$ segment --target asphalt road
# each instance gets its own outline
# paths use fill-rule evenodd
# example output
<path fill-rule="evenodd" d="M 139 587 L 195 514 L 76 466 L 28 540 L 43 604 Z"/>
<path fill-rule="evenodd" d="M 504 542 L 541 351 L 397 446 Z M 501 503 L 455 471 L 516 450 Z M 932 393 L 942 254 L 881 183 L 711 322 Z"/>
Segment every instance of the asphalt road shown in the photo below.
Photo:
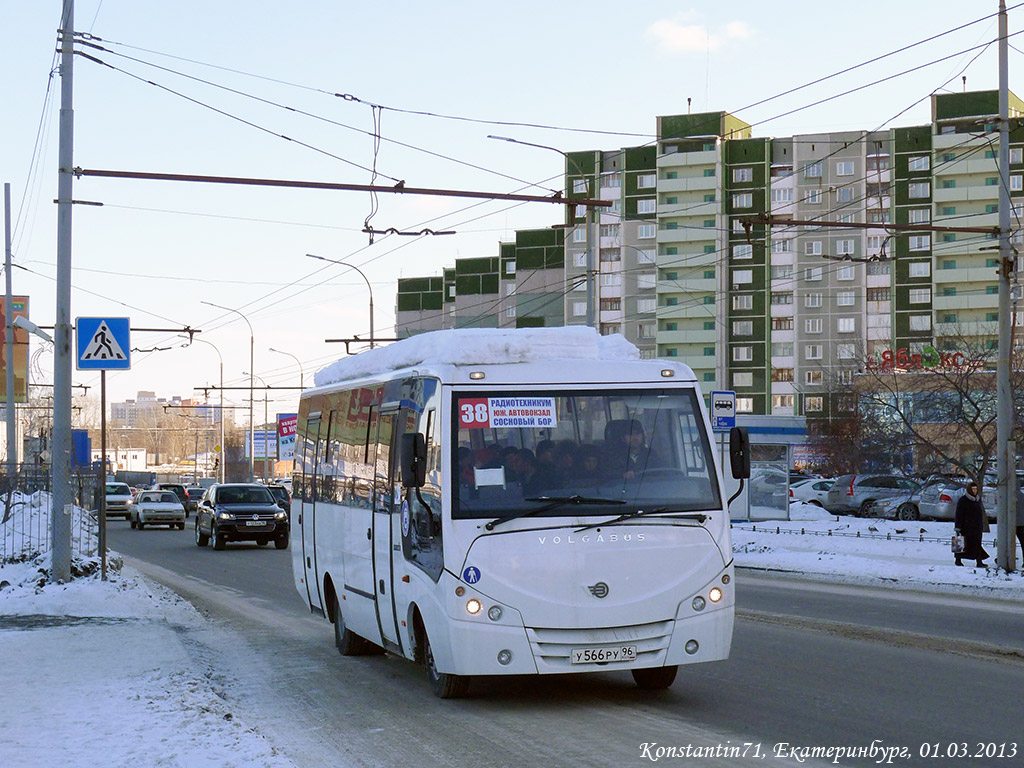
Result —
<path fill-rule="evenodd" d="M 111 523 L 110 547 L 130 557 L 132 564 L 186 596 L 234 639 L 187 637 L 198 658 L 233 683 L 224 690 L 236 707 L 300 766 L 614 766 L 649 764 L 658 747 L 758 745 L 768 765 L 779 743 L 795 747 L 905 747 L 910 758 L 893 760 L 897 765 L 1012 765 L 1020 763 L 1022 751 L 1014 758 L 946 759 L 948 745 L 964 743 L 969 754 L 1014 741 L 1024 750 L 1020 712 L 1024 678 L 1024 608 L 1003 603 L 795 581 L 740 572 L 737 577 L 738 619 L 729 661 L 683 668 L 671 690 L 654 693 L 638 691 L 627 673 L 476 680 L 467 699 L 445 702 L 432 697 L 423 670 L 396 656 L 341 658 L 333 648 L 330 624 L 306 611 L 292 583 L 290 552 L 238 543 L 221 552 L 195 547 L 190 520 L 186 531 L 133 531 L 118 521 Z M 747 758 L 661 757 L 659 763 L 708 766 L 745 764 L 756 747 L 750 746 Z M 838 765 L 878 765 L 879 754 L 838 761 Z M 943 757 L 919 757 L 936 744 Z M 833 764 L 810 759 L 802 765 Z"/>

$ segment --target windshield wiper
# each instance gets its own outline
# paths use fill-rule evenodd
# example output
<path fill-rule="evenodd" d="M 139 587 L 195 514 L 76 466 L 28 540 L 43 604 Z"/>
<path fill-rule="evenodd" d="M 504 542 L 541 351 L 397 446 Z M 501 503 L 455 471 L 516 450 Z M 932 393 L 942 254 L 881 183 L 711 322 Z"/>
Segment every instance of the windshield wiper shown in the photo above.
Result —
<path fill-rule="evenodd" d="M 610 525 L 620 523 L 627 520 L 639 517 L 673 511 L 666 507 L 662 507 L 646 511 L 642 510 L 638 510 L 624 514 L 610 520 L 595 523 L 591 523 L 574 530 L 574 532 L 579 532 L 604 525 Z M 692 513 L 690 514 L 674 515 L 674 519 L 693 519 L 703 524 L 708 516 L 704 513 Z"/>
<path fill-rule="evenodd" d="M 544 496 L 527 498 L 526 501 L 543 501 L 548 503 L 534 509 L 494 519 L 485 524 L 485 528 L 490 531 L 502 523 L 518 518 L 540 514 L 567 504 L 578 505 L 591 505 L 606 504 L 621 505 L 627 503 L 619 499 L 610 499 L 595 497 L 585 497 L 577 495 L 572 496 L 556 497 Z"/>

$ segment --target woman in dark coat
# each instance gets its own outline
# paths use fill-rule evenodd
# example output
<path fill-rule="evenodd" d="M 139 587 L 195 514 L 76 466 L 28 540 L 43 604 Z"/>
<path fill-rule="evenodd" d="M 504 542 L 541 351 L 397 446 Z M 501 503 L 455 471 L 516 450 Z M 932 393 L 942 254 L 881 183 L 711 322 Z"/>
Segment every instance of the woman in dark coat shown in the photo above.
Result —
<path fill-rule="evenodd" d="M 963 566 L 961 559 L 966 558 L 975 559 L 978 567 L 984 567 L 984 562 L 989 556 L 982 546 L 982 536 L 986 513 L 982 502 L 980 489 L 977 483 L 972 481 L 968 485 L 965 494 L 959 499 L 955 514 L 955 528 L 964 538 L 964 549 L 962 553 L 955 553 L 955 565 Z"/>

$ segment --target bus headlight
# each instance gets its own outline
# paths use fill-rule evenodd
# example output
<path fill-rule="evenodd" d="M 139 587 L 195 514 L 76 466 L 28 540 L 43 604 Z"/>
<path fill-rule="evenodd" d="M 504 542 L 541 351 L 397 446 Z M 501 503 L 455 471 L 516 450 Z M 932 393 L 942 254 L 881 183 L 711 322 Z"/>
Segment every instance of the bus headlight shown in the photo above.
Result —
<path fill-rule="evenodd" d="M 476 615 L 480 613 L 482 609 L 482 603 L 478 599 L 474 598 L 470 598 L 466 604 L 466 609 L 468 613 L 472 615 Z"/>
<path fill-rule="evenodd" d="M 703 597 L 697 595 L 692 602 L 692 606 L 695 611 L 702 611 L 706 607 L 706 603 Z"/>
<path fill-rule="evenodd" d="M 502 615 L 502 609 L 496 605 L 491 607 L 488 611 L 488 615 L 489 619 L 493 621 L 499 621 Z"/>
<path fill-rule="evenodd" d="M 716 603 L 720 601 L 723 597 L 723 593 L 721 589 L 717 587 L 712 587 L 709 591 L 708 596 L 712 603 Z"/>

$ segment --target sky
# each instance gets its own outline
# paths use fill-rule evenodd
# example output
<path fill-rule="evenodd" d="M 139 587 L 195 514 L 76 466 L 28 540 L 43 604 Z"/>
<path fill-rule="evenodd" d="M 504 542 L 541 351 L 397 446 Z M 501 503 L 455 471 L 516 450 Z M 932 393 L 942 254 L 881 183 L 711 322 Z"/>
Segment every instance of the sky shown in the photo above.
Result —
<path fill-rule="evenodd" d="M 0 658 L 20 660 L 0 668 L 0 683 L 5 695 L 0 698 L 0 750 L 6 768 L 34 768 L 39 765 L 150 764 L 155 753 L 165 765 L 218 768 L 283 768 L 311 763 L 308 756 L 282 753 L 266 738 L 259 722 L 248 717 L 243 680 L 259 667 L 238 654 L 239 640 L 166 588 L 150 581 L 129 566 L 113 571 L 107 583 L 91 577 L 37 588 L 39 560 L 0 566 L 0 604 Z M 1024 574 L 953 566 L 948 543 L 953 523 L 873 520 L 833 516 L 816 507 L 795 502 L 790 509 L 791 520 L 735 524 L 732 533 L 735 563 L 742 568 L 764 568 L 798 577 L 947 594 L 971 594 L 1019 602 L 1024 595 Z M 32 546 L 20 533 L 39 529 L 31 520 L 48 506 L 47 494 L 37 494 L 0 532 L 5 552 Z M 995 529 L 983 541 L 994 555 Z M 41 720 L 51 727 L 40 731 Z"/>
<path fill-rule="evenodd" d="M 251 2 L 244 5 L 193 0 L 77 0 L 75 28 L 103 49 L 79 47 L 99 62 L 76 56 L 74 71 L 74 164 L 81 168 L 342 182 L 387 185 L 547 195 L 560 187 L 564 152 L 637 146 L 653 141 L 657 116 L 725 109 L 752 123 L 757 137 L 928 123 L 930 93 L 940 89 L 994 89 L 998 82 L 994 17 L 804 89 L 800 86 L 997 12 L 997 1 L 916 3 L 864 0 L 855 6 L 815 2 L 694 4 L 649 0 L 628 7 L 607 1 L 488 4 L 458 0 L 418 3 Z M 159 397 L 192 396 L 194 387 L 218 383 L 218 350 L 227 386 L 248 385 L 250 331 L 243 318 L 202 302 L 238 309 L 252 325 L 255 374 L 273 386 L 299 386 L 301 365 L 307 387 L 315 370 L 345 355 L 343 346 L 324 339 L 369 335 L 368 285 L 354 269 L 307 258 L 309 253 L 347 262 L 364 273 L 373 291 L 375 336 L 392 337 L 397 278 L 439 274 L 457 258 L 491 256 L 519 229 L 557 225 L 564 213 L 556 206 L 380 194 L 370 223 L 377 229 L 456 231 L 444 237 L 377 236 L 373 245 L 362 230 L 373 205 L 367 193 L 270 189 L 84 177 L 74 183 L 74 199 L 104 204 L 73 207 L 72 317 L 129 317 L 133 328 L 196 329 L 214 346 L 187 343 L 172 330 L 132 334 L 132 370 L 108 374 L 108 400 L 120 401 L 146 389 Z M 15 295 L 30 296 L 30 316 L 43 327 L 55 318 L 56 198 L 59 78 L 51 77 L 61 0 L 0 0 L 0 64 L 4 120 L 0 120 L 0 181 L 11 183 Z M 52 381 L 52 353 L 42 348 L 35 358 L 33 381 Z M 270 411 L 294 411 L 296 396 L 275 392 Z M 1010 0 L 1010 34 L 1024 29 L 1024 8 Z M 553 151 L 488 139 L 492 134 L 553 147 Z M 98 389 L 98 373 L 75 372 L 74 381 Z M 1010 50 L 1010 88 L 1024 54 Z M 227 403 L 242 404 L 247 393 L 229 392 Z M 856 93 L 808 106 L 857 87 Z"/>

